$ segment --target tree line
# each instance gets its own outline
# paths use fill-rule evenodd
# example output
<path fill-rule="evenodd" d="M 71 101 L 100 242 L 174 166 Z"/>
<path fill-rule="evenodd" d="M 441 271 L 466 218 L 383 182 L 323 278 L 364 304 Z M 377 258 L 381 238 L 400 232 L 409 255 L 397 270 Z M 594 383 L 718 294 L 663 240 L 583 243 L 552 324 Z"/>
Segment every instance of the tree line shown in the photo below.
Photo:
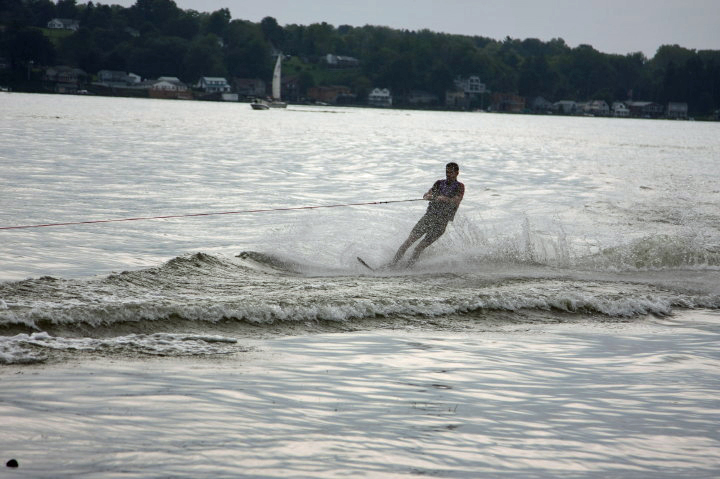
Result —
<path fill-rule="evenodd" d="M 0 0 L 0 54 L 9 65 L 0 75 L 0 81 L 19 84 L 28 78 L 28 66 L 61 64 L 78 67 L 92 74 L 102 69 L 130 71 L 148 79 L 173 75 L 191 84 L 202 76 L 270 79 L 273 53 L 278 52 L 298 58 L 296 71 L 302 88 L 342 82 L 362 97 L 373 87 L 389 88 L 398 99 L 417 89 L 443 97 L 456 78 L 478 75 L 491 91 L 516 94 L 531 99 L 540 95 L 550 101 L 566 100 L 585 101 L 589 100 L 622 101 L 630 98 L 666 104 L 671 101 L 686 102 L 692 115 L 708 115 L 720 108 L 720 51 L 688 49 L 677 45 L 661 45 L 651 60 L 639 52 L 624 55 L 601 53 L 588 44 L 571 48 L 560 38 L 544 41 L 532 38 L 495 40 L 487 37 L 394 29 L 381 26 L 334 26 L 326 23 L 279 25 L 273 17 L 266 17 L 259 23 L 233 18 L 226 8 L 209 13 L 179 9 L 173 0 L 138 0 L 129 8 L 90 2 L 79 5 L 73 0 Z M 316 67 L 328 53 L 360 59 L 360 67 L 328 75 Z M 49 31 L 45 27 L 52 18 L 78 19 L 80 28 L 74 32 Z"/>

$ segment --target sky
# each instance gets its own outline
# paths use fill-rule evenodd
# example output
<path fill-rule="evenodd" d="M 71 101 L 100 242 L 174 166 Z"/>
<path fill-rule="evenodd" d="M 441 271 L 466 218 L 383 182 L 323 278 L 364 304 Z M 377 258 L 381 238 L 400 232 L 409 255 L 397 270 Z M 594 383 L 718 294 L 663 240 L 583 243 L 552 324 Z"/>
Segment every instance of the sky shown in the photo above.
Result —
<path fill-rule="evenodd" d="M 640 51 L 651 59 L 661 45 L 674 44 L 696 50 L 709 49 L 720 50 L 720 0 L 174 0 L 179 8 L 209 13 L 226 7 L 230 10 L 232 18 L 258 22 L 266 16 L 274 17 L 281 26 L 291 24 L 306 25 L 323 22 L 336 26 L 345 25 L 359 26 L 378 25 L 411 30 L 427 29 L 437 32 L 481 36 L 501 40 L 509 36 L 514 39 L 536 38 L 545 41 L 560 37 L 571 47 L 587 43 L 603 53 L 627 54 Z M 100 0 L 95 3 L 116 4 L 128 7 L 134 4 L 136 0 Z"/>

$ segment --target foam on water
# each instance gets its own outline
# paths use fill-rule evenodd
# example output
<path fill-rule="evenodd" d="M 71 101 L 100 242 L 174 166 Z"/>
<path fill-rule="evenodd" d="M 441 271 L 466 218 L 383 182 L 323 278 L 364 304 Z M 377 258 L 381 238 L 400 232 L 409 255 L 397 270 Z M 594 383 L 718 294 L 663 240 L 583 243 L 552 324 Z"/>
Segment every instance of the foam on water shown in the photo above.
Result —
<path fill-rule="evenodd" d="M 703 285 L 681 280 L 678 270 L 655 271 L 651 274 L 565 269 L 534 263 L 465 260 L 464 265 L 427 263 L 412 270 L 381 270 L 373 274 L 358 264 L 326 271 L 279 256 L 248 251 L 235 257 L 227 258 L 201 253 L 174 258 L 160 267 L 83 280 L 67 280 L 48 277 L 0 284 L 0 328 L 24 333 L 7 338 L 5 355 L 7 363 L 37 360 L 36 348 L 123 353 L 130 342 L 140 354 L 217 354 L 213 348 L 204 349 L 177 332 L 189 328 L 224 329 L 231 337 L 310 332 L 327 323 L 349 328 L 378 327 L 377 320 L 419 325 L 432 318 L 434 327 L 453 330 L 456 321 L 474 321 L 481 328 L 506 314 L 527 311 L 547 312 L 544 320 L 565 321 L 564 313 L 608 320 L 624 320 L 649 314 L 667 316 L 677 308 L 720 308 L 719 272 L 706 270 Z M 32 331 L 52 332 L 53 336 L 31 336 Z M 128 329 L 144 332 L 144 336 L 126 335 Z M 164 349 L 157 345 L 171 343 Z"/>
<path fill-rule="evenodd" d="M 121 355 L 125 357 L 140 355 L 165 356 L 187 356 L 227 354 L 248 350 L 237 346 L 237 339 L 220 336 L 159 333 L 151 334 L 136 334 L 104 338 L 76 338 L 56 337 L 44 332 L 28 334 L 20 334 L 13 336 L 0 336 L 0 364 L 29 364 L 47 361 L 49 352 L 56 353 L 91 353 L 107 355 Z M 63 355 L 54 354 L 56 358 Z"/>

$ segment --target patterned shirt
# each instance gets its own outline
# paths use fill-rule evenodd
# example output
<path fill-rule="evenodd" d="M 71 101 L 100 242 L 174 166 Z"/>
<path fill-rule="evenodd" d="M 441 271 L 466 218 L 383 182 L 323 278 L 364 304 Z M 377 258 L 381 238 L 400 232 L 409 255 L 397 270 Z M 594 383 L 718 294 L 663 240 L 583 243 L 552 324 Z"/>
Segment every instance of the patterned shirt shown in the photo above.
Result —
<path fill-rule="evenodd" d="M 441 201 L 431 200 L 427 209 L 426 214 L 430 215 L 440 221 L 452 221 L 458 208 L 458 205 Z M 445 179 L 436 181 L 431 189 L 432 196 L 445 196 L 451 198 L 457 196 L 463 197 L 464 193 L 464 184 L 457 181 L 449 182 Z"/>

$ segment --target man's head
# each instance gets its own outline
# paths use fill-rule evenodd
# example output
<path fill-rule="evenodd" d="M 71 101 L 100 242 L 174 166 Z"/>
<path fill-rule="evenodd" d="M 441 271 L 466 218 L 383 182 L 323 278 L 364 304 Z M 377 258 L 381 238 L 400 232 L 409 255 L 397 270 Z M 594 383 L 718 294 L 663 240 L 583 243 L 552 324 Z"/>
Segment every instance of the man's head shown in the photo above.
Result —
<path fill-rule="evenodd" d="M 459 173 L 459 168 L 458 164 L 454 162 L 451 162 L 446 165 L 446 178 L 451 181 L 457 180 L 456 179 Z"/>

